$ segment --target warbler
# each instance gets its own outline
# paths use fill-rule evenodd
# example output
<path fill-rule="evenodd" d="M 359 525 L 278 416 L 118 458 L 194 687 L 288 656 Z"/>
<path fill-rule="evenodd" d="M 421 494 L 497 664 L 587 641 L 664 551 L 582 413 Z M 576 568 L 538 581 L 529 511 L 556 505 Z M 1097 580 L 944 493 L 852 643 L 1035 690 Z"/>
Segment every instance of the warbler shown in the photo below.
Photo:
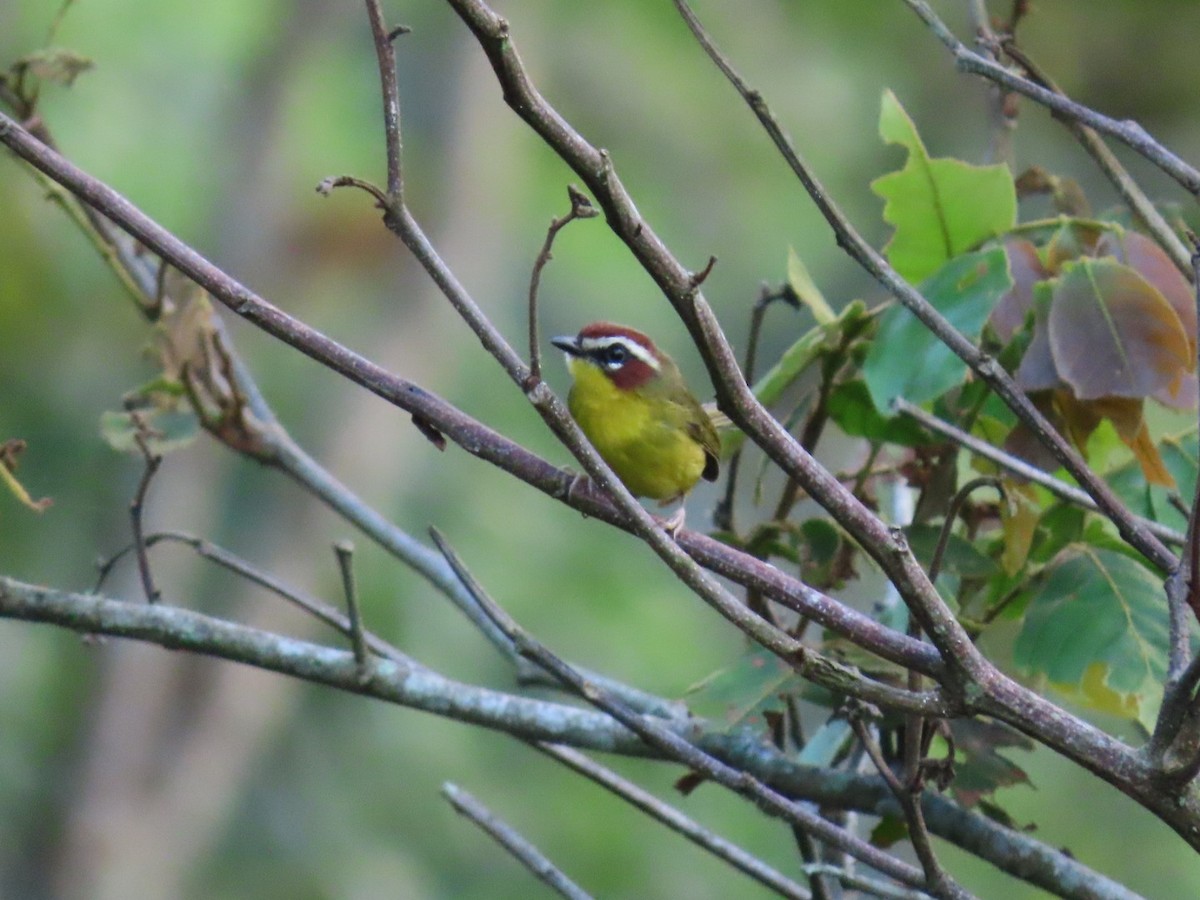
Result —
<path fill-rule="evenodd" d="M 577 336 L 554 337 L 551 342 L 565 353 L 573 383 L 568 398 L 569 411 L 594 447 L 633 495 L 657 500 L 664 506 L 683 499 L 701 478 L 713 482 L 719 475 L 720 439 L 712 420 L 689 389 L 674 361 L 641 332 L 612 323 L 598 322 L 585 326 Z M 673 535 L 684 523 L 683 505 L 664 525 Z"/>

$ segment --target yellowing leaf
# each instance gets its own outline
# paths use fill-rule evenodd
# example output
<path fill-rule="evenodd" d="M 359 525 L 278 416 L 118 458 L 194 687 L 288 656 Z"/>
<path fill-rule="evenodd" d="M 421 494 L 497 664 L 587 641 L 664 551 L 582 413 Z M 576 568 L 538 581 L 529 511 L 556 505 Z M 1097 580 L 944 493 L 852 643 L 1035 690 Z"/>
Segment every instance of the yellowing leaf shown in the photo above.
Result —
<path fill-rule="evenodd" d="M 1176 482 L 1163 460 L 1148 430 L 1143 413 L 1144 401 L 1139 399 L 1111 397 L 1095 401 L 1091 406 L 1112 423 L 1119 437 L 1133 452 L 1148 483 L 1175 489 Z"/>
<path fill-rule="evenodd" d="M 788 253 L 787 270 L 788 283 L 800 301 L 811 310 L 817 323 L 821 325 L 826 325 L 836 320 L 836 315 L 816 285 L 804 263 L 794 249 L 789 247 Z"/>
<path fill-rule="evenodd" d="M 1087 698 L 1106 709 L 1148 720 L 1161 694 L 1161 684 L 1165 673 L 1168 639 L 1162 580 L 1133 559 L 1117 551 L 1073 543 L 1046 566 L 1045 575 L 1029 592 L 1024 624 L 1014 646 L 1014 663 L 1031 675 L 1042 676 L 1057 688 Z"/>
<path fill-rule="evenodd" d="M 1006 575 L 1012 576 L 1021 570 L 1027 560 L 1041 512 L 1034 487 L 1030 484 L 1021 484 L 1012 479 L 1004 479 L 1006 501 L 1000 504 L 1001 525 L 1004 538 L 1004 547 L 999 561 Z"/>
<path fill-rule="evenodd" d="M 1126 719 L 1135 719 L 1138 715 L 1139 704 L 1136 695 L 1118 693 L 1108 686 L 1108 667 L 1101 663 L 1095 662 L 1088 666 L 1079 684 L 1059 683 L 1051 683 L 1055 690 L 1067 697 L 1089 708 Z"/>
<path fill-rule="evenodd" d="M 17 467 L 17 459 L 24 450 L 26 445 L 25 441 L 20 439 L 11 439 L 0 444 L 0 483 L 25 507 L 35 512 L 41 513 L 52 504 L 52 500 L 48 498 L 34 500 L 24 487 L 17 479 L 14 474 Z"/>

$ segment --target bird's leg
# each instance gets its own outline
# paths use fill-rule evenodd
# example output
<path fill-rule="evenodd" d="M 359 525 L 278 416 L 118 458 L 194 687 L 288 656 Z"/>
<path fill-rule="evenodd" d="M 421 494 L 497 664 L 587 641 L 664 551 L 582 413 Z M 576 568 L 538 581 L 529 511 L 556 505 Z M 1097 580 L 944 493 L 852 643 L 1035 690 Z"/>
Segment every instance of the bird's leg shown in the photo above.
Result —
<path fill-rule="evenodd" d="M 686 509 L 684 499 L 681 497 L 664 501 L 661 505 L 666 505 L 678 501 L 680 505 L 677 510 L 668 517 L 664 519 L 659 520 L 661 525 L 664 529 L 673 539 L 677 538 L 678 534 L 684 527 L 686 515 Z"/>

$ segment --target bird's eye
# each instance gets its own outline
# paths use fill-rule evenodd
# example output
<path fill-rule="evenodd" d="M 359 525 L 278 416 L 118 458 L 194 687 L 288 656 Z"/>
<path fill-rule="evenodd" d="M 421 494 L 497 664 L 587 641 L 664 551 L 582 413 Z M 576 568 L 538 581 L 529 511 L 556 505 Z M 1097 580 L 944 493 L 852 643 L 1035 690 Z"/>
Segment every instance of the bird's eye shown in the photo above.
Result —
<path fill-rule="evenodd" d="M 617 368 L 624 364 L 627 360 L 629 355 L 628 349 L 624 346 L 620 344 L 613 344 L 604 350 L 603 360 L 606 367 Z"/>

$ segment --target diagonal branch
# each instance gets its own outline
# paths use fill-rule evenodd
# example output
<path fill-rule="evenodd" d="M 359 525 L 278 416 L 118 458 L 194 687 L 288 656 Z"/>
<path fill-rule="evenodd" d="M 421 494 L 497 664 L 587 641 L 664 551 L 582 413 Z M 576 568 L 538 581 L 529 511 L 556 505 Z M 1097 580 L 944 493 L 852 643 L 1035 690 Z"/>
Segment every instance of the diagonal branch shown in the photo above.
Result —
<path fill-rule="evenodd" d="M 584 678 L 532 637 L 477 584 L 436 531 L 434 539 L 489 615 L 526 657 L 542 667 L 592 705 L 606 712 L 668 758 L 676 759 L 692 770 L 757 803 L 763 811 L 798 826 L 818 838 L 908 885 L 924 887 L 923 873 L 832 824 L 813 812 L 783 796 L 757 779 L 726 764 L 706 753 L 691 742 L 632 710 Z"/>
<path fill-rule="evenodd" d="M 797 900 L 809 900 L 809 892 L 752 854 L 713 833 L 683 813 L 609 769 L 596 763 L 584 754 L 571 748 L 548 744 L 534 744 L 535 748 L 598 784 L 740 871 L 783 896 Z"/>
<path fill-rule="evenodd" d="M 899 533 L 893 531 L 808 453 L 778 420 L 758 401 L 741 375 L 735 355 L 699 287 L 697 276 L 679 263 L 640 213 L 618 176 L 607 153 L 591 145 L 542 97 L 527 75 L 506 21 L 482 0 L 447 0 L 477 39 L 498 77 L 507 103 L 580 176 L 605 214 L 610 227 L 664 292 L 691 333 L 713 380 L 721 409 L 853 536 L 887 575 L 932 640 L 947 666 L 960 670 L 954 680 L 961 683 L 984 673 L 988 666 L 934 588 Z"/>
<path fill-rule="evenodd" d="M 534 845 L 469 793 L 452 783 L 446 782 L 442 788 L 442 794 L 456 810 L 483 830 L 540 880 L 561 896 L 573 900 L 590 900 L 591 895 L 581 889 L 560 870 Z"/>
<path fill-rule="evenodd" d="M 936 15 L 924 0 L 903 0 L 951 52 L 960 71 L 978 75 L 1007 89 L 1026 96 L 1065 118 L 1072 119 L 1121 141 L 1166 173 L 1191 194 L 1200 197 L 1200 172 L 1151 137 L 1140 124 L 1132 120 L 1119 121 L 1099 113 L 1060 94 L 1020 76 L 966 47 Z"/>

